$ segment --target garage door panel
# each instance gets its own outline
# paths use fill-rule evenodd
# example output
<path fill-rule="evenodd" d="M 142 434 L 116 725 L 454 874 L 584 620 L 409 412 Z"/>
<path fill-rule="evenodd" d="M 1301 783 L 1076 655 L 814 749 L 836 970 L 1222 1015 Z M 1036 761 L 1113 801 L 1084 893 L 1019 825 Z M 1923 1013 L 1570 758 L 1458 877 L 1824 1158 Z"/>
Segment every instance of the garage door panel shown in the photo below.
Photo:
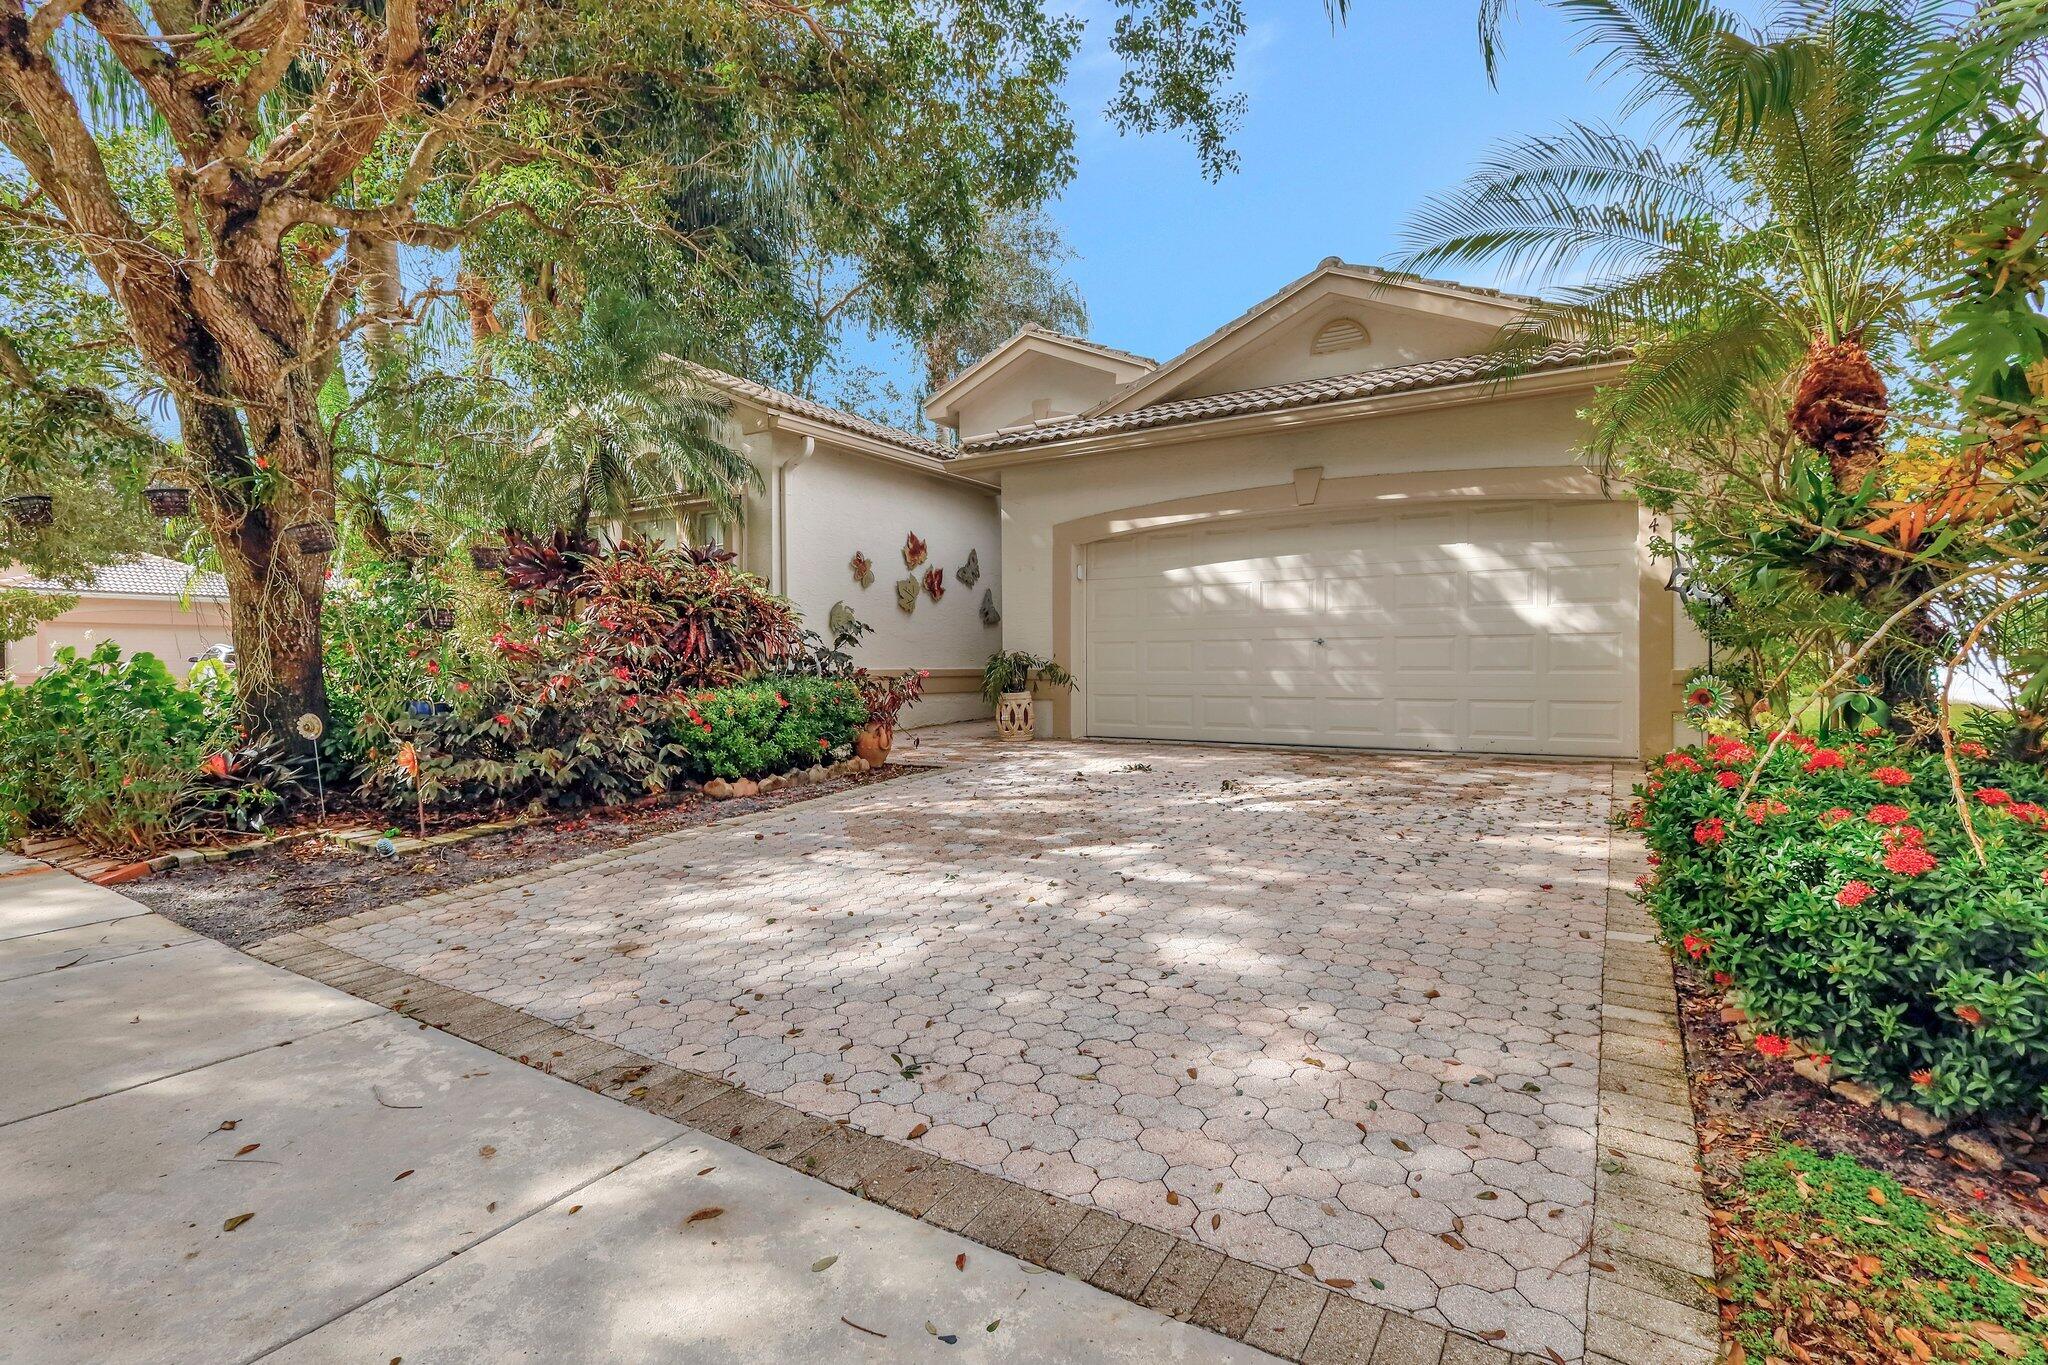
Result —
<path fill-rule="evenodd" d="M 1469 668 L 1472 673 L 1492 675 L 1512 674 L 1525 678 L 1535 676 L 1539 662 L 1539 640 L 1526 633 L 1493 635 L 1474 635 L 1467 638 Z"/>
<path fill-rule="evenodd" d="M 1473 508 L 1389 511 L 1346 519 L 1287 520 L 1137 536 L 1089 549 L 1084 597 L 1083 698 L 1090 733 L 1108 736 L 1316 743 L 1429 750 L 1625 755 L 1634 751 L 1636 606 L 1635 511 L 1624 504 L 1514 504 Z"/>
<path fill-rule="evenodd" d="M 1555 741 L 1598 743 L 1619 743 L 1626 730 L 1624 707 L 1617 702 L 1582 702 L 1554 701 L 1549 704 L 1551 738 Z"/>
<path fill-rule="evenodd" d="M 1537 749 L 1542 747 L 1539 741 L 1539 722 L 1540 704 L 1530 699 L 1508 699 L 1496 700 L 1474 699 L 1466 702 L 1469 733 L 1476 740 L 1505 742 L 1518 741 L 1527 749 Z"/>

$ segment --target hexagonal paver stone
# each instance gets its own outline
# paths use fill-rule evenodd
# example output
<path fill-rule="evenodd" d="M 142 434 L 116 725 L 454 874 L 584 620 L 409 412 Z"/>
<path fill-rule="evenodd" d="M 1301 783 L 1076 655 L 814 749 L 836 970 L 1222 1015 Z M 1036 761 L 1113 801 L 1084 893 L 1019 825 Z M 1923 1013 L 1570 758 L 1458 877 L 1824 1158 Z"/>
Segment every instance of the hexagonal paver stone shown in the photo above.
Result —
<path fill-rule="evenodd" d="M 630 1054 L 742 1087 L 722 1097 L 662 1077 L 660 1101 L 693 1100 L 686 1120 L 941 1226 L 1015 1247 L 1174 1314 L 1323 1353 L 1378 1349 L 1376 1304 L 1477 1333 L 1504 1330 L 1506 1351 L 1582 1353 L 1594 1176 L 1611 776 L 1609 765 L 1045 742 L 660 838 L 530 878 L 343 921 L 322 932 L 334 948 L 433 984 L 407 987 L 403 1009 L 450 1014 L 538 1049 L 545 1065 L 606 1079 Z M 558 1024 L 520 1033 L 455 990 Z M 1092 1209 L 1142 1225 L 1114 1240 Z"/>

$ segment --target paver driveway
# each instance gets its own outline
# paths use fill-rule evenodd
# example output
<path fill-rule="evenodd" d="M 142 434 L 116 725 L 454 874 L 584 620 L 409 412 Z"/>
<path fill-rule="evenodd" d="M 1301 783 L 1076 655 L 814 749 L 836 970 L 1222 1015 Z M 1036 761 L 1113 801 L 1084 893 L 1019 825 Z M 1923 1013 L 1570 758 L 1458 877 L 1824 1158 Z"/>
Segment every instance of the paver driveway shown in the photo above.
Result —
<path fill-rule="evenodd" d="M 1508 1334 L 1501 1346 L 1576 1359 L 1583 1351 L 1595 1167 L 1596 1071 L 1610 767 L 1161 746 L 1034 744 L 750 820 L 652 841 L 616 859 L 346 930 L 335 947 L 535 1014 L 627 1048 L 1021 1182 L 1455 1328 Z"/>

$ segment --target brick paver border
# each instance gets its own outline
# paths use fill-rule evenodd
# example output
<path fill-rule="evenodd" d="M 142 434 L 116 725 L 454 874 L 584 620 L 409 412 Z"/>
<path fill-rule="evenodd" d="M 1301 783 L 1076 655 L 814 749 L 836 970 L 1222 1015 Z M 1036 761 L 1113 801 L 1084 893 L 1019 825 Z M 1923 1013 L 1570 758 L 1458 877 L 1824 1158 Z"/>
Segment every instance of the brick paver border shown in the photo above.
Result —
<path fill-rule="evenodd" d="M 1603 969 L 1597 1155 L 1586 1365 L 1712 1365 L 1719 1347 L 1718 1307 L 1705 1285 L 1714 1272 L 1671 960 L 1657 940 L 1654 921 L 1633 895 L 1635 877 L 1649 869 L 1641 839 L 1618 829 L 1611 839 Z M 1631 801 L 1630 769 L 1616 768 L 1613 810 L 1623 811 Z"/>
<path fill-rule="evenodd" d="M 1486 1342 L 1221 1253 L 1097 1208 L 1082 1206 L 746 1092 L 717 1077 L 676 1068 L 505 1006 L 344 952 L 323 940 L 346 930 L 522 884 L 535 874 L 529 871 L 338 919 L 251 946 L 251 954 L 476 1043 L 495 1053 L 746 1148 L 804 1174 L 1016 1257 L 1303 1365 L 1554 1365 L 1545 1355 L 1509 1353 Z M 1586 1365 L 1711 1365 L 1719 1336 L 1710 1298 L 1699 1281 L 1712 1267 L 1670 963 L 1630 891 L 1643 862 L 1640 841 L 1617 831 L 1610 843 L 1595 1204 Z M 552 875 L 637 855 L 645 844 L 594 854 L 546 869 Z M 1627 769 L 1616 768 L 1614 810 L 1629 799 Z M 721 823 L 744 824 L 778 811 Z"/>

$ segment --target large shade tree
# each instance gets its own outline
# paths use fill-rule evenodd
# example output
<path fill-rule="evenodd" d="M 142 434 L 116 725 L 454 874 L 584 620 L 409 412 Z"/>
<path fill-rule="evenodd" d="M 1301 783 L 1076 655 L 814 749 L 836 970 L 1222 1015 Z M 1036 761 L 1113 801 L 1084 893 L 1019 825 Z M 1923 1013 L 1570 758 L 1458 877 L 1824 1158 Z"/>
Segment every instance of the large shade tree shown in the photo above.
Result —
<path fill-rule="evenodd" d="M 1079 27 L 1038 0 L 881 0 L 815 5 L 774 0 L 218 0 L 0 0 L 0 228 L 54 255 L 54 272 L 116 319 L 134 366 L 97 389 L 63 362 L 64 345 L 8 346 L 11 417 L 46 430 L 43 456 L 128 444 L 180 463 L 229 585 L 243 705 L 252 727 L 287 736 L 298 714 L 324 710 L 319 622 L 327 560 L 298 548 L 290 529 L 329 525 L 336 513 L 335 413 L 334 382 L 358 337 L 377 350 L 455 297 L 474 314 L 494 313 L 512 288 L 553 307 L 557 261 L 586 266 L 589 252 L 641 262 L 641 281 L 680 277 L 701 288 L 730 277 L 740 250 L 700 198 L 776 174 L 802 182 L 808 203 L 830 207 L 834 247 L 871 258 L 893 297 L 914 298 L 974 236 L 988 209 L 1034 201 L 1071 172 L 1071 129 L 1056 93 Z M 1203 44 L 1229 40 L 1190 24 L 1175 0 L 1119 0 L 1146 60 L 1121 117 L 1188 128 L 1200 143 L 1217 118 Z M 400 286 L 402 251 L 459 257 L 462 275 Z M 156 440 L 133 417 L 145 390 L 163 395 L 175 442 Z M 61 337 L 67 319 L 46 313 L 36 323 Z"/>

